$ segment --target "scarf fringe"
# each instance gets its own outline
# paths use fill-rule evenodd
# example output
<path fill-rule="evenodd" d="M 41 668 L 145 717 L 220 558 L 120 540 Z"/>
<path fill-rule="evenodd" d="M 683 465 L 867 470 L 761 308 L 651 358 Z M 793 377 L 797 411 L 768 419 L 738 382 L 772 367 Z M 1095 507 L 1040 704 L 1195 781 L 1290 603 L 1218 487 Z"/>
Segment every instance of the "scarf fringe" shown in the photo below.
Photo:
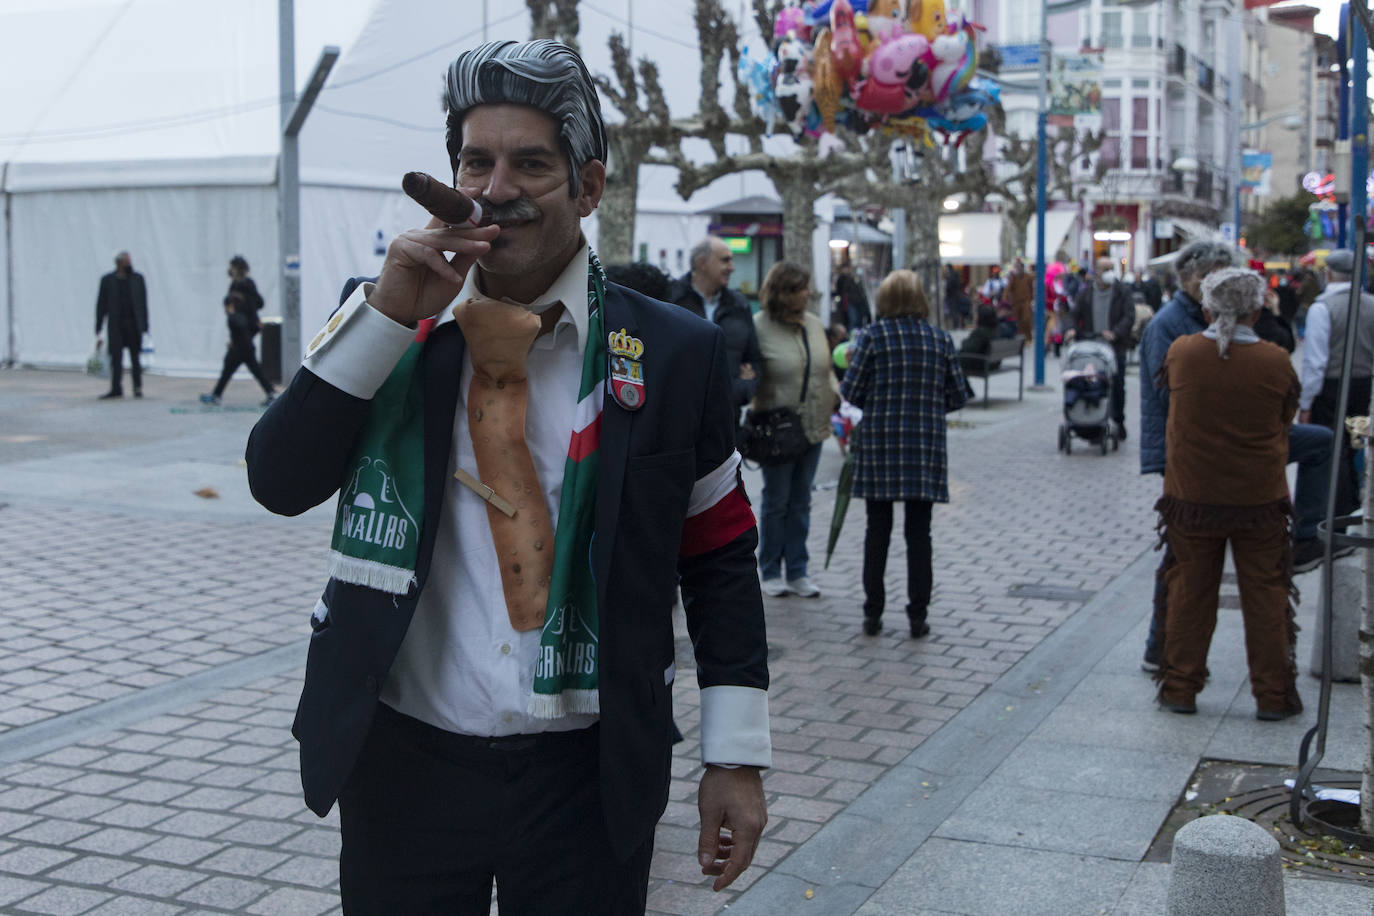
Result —
<path fill-rule="evenodd" d="M 328 572 L 330 576 L 341 581 L 374 589 L 396 595 L 406 595 L 416 582 L 414 570 L 397 567 L 371 560 L 348 556 L 336 550 L 331 550 L 329 555 Z"/>
<path fill-rule="evenodd" d="M 599 691 L 594 689 L 566 689 L 560 693 L 551 695 L 535 694 L 531 696 L 528 711 L 531 716 L 542 719 L 555 719 L 574 714 L 584 714 L 599 715 Z"/>

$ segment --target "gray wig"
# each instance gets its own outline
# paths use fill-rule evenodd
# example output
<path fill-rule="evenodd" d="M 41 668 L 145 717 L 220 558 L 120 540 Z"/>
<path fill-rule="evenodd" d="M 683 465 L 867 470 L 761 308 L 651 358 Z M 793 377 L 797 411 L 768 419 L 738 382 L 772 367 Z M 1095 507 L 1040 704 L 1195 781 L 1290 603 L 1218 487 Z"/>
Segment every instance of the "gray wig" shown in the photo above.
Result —
<path fill-rule="evenodd" d="M 1217 270 L 1236 266 L 1238 262 L 1237 253 L 1234 247 L 1223 242 L 1212 240 L 1198 240 L 1190 243 L 1182 248 L 1174 267 L 1181 281 L 1206 276 Z"/>
<path fill-rule="evenodd" d="M 1232 267 L 1214 271 L 1202 281 L 1203 307 L 1211 316 L 1216 327 L 1218 351 L 1222 358 L 1227 358 L 1227 350 L 1234 337 L 1239 319 L 1247 317 L 1263 307 L 1267 287 L 1263 277 L 1249 268 Z"/>
<path fill-rule="evenodd" d="M 597 90 L 581 58 L 569 47 L 555 40 L 541 39 L 521 43 L 511 40 L 489 42 L 462 54 L 448 66 L 444 100 L 447 111 L 446 144 L 456 178 L 462 141 L 462 122 L 469 109 L 478 105 L 506 103 L 531 106 L 551 116 L 558 126 L 561 148 L 569 163 L 570 195 L 575 198 L 580 194 L 580 168 L 589 160 L 607 161 L 607 141 Z"/>

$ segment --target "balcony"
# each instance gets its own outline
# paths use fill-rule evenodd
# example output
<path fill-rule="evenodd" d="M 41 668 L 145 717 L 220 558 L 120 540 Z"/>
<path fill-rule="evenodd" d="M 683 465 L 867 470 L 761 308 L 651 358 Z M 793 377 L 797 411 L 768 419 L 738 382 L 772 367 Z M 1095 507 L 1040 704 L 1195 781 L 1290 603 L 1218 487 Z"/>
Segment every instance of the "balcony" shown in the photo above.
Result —
<path fill-rule="evenodd" d="M 1168 54 L 1167 65 L 1167 71 L 1168 75 L 1182 77 L 1186 75 L 1187 61 L 1187 54 L 1185 49 L 1180 45 L 1174 44 Z"/>
<path fill-rule="evenodd" d="M 1215 94 L 1216 78 L 1215 73 L 1213 69 L 1199 60 L 1197 64 L 1198 71 L 1197 84 L 1200 89 L 1209 94 Z"/>

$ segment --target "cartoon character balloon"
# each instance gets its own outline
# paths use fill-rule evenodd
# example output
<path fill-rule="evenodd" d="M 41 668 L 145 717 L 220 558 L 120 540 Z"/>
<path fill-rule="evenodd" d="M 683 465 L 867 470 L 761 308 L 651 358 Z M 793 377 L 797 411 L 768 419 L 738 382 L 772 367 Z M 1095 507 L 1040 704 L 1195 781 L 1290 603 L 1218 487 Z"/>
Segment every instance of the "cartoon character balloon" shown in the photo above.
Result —
<path fill-rule="evenodd" d="M 912 108 L 921 90 L 929 80 L 930 72 L 925 60 L 930 50 L 930 45 L 923 35 L 902 34 L 879 45 L 871 54 L 868 63 L 868 78 L 858 85 L 854 103 L 857 108 L 880 115 L 895 115 Z"/>

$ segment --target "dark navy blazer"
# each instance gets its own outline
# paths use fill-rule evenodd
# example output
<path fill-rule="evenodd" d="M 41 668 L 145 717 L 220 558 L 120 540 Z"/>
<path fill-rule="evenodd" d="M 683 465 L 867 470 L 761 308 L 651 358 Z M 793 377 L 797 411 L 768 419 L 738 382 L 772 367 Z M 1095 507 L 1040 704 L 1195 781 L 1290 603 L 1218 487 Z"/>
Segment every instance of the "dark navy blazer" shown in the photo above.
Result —
<path fill-rule="evenodd" d="M 671 687 L 664 678 L 675 657 L 671 613 L 679 580 L 702 687 L 729 685 L 766 689 L 768 682 L 764 617 L 754 558 L 758 530 L 753 527 L 706 552 L 681 557 L 682 531 L 693 483 L 726 461 L 734 450 L 733 402 L 722 333 L 707 321 L 614 284 L 606 285 L 604 325 L 608 333 L 622 329 L 643 341 L 644 406 L 628 411 L 607 394 L 602 420 L 593 562 L 600 614 L 600 771 L 604 814 L 616 856 L 623 857 L 649 838 L 667 803 L 672 739 Z M 329 613 L 314 621 L 304 686 L 292 732 L 300 742 L 302 781 L 308 807 L 324 817 L 345 786 L 369 729 L 383 685 L 430 572 L 459 392 L 464 340 L 455 322 L 438 325 L 425 342 L 424 464 L 425 500 L 417 566 L 417 585 L 403 598 L 330 579 L 323 596 Z M 251 431 L 246 453 L 250 486 L 256 500 L 275 513 L 297 515 L 331 498 L 342 484 L 371 403 L 349 395 L 302 368 Z"/>

